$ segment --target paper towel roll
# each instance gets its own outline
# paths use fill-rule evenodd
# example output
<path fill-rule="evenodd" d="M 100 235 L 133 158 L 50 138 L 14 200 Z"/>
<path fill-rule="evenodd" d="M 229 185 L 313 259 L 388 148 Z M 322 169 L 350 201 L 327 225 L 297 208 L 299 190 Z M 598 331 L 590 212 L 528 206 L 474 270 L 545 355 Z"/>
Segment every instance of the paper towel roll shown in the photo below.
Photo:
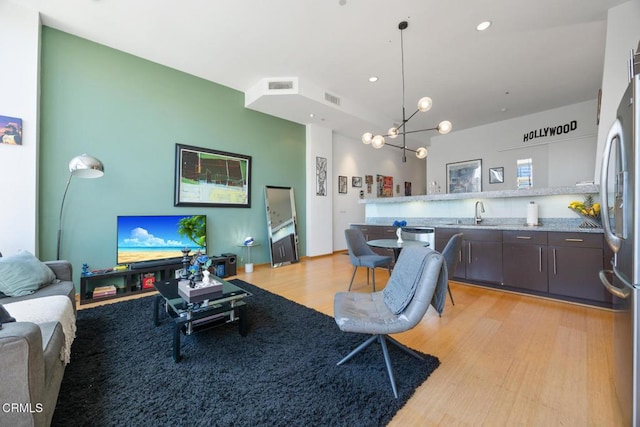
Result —
<path fill-rule="evenodd" d="M 532 201 L 527 206 L 527 215 L 526 224 L 532 226 L 534 225 L 538 225 L 538 205 L 536 204 Z"/>

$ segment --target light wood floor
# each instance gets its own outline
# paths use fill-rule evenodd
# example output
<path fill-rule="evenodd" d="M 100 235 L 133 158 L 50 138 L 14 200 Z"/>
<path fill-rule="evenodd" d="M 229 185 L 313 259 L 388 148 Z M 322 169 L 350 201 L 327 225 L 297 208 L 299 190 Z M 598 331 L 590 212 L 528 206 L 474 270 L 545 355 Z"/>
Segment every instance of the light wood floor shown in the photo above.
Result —
<path fill-rule="evenodd" d="M 411 347 L 439 357 L 441 364 L 389 424 L 393 426 L 622 426 L 620 412 L 616 402 L 610 373 L 613 356 L 611 352 L 612 315 L 610 311 L 481 288 L 453 282 L 451 286 L 456 306 L 448 300 L 442 318 L 431 307 L 420 324 L 411 331 L 394 337 Z M 238 278 L 329 315 L 333 315 L 333 294 L 347 289 L 353 268 L 347 256 L 341 253 L 330 256 L 304 259 L 298 264 L 272 269 L 267 265 L 256 266 L 253 273 L 238 272 Z M 360 268 L 354 283 L 353 291 L 367 292 L 365 269 Z M 378 289 L 386 283 L 389 275 L 380 268 L 376 273 Z"/>

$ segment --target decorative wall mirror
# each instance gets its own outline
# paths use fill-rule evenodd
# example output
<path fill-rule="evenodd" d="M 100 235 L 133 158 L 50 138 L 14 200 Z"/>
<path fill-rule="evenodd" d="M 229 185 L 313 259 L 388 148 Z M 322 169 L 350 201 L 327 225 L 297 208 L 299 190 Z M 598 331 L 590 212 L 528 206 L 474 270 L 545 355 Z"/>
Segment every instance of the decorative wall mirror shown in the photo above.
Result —
<path fill-rule="evenodd" d="M 265 196 L 267 227 L 268 232 L 271 264 L 274 268 L 298 262 L 299 258 L 297 228 L 297 221 L 293 188 L 289 187 L 265 186 Z"/>

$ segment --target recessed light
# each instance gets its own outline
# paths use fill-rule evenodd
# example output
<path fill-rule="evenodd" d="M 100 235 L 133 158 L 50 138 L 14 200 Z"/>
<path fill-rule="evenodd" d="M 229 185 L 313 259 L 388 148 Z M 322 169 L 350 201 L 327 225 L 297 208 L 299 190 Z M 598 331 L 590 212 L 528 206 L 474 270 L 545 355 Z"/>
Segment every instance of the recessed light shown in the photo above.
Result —
<path fill-rule="evenodd" d="M 507 107 L 503 107 L 499 110 L 502 112 L 506 112 L 508 109 Z"/>
<path fill-rule="evenodd" d="M 483 31 L 487 29 L 492 25 L 491 21 L 484 21 L 477 25 L 476 30 L 479 31 Z"/>
<path fill-rule="evenodd" d="M 315 117 L 315 114 L 314 113 L 310 113 L 309 116 L 311 118 Z"/>
<path fill-rule="evenodd" d="M 378 81 L 378 77 L 376 76 L 370 76 L 368 80 L 373 83 L 373 82 L 377 82 Z"/>

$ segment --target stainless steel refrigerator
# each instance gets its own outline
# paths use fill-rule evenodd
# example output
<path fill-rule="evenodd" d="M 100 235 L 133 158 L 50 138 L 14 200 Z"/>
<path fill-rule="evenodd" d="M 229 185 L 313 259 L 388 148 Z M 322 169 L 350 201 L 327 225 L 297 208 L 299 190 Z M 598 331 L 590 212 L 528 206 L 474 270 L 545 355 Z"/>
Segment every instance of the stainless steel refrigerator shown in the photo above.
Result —
<path fill-rule="evenodd" d="M 601 208 L 605 238 L 614 253 L 611 269 L 600 272 L 600 278 L 603 284 L 614 296 L 614 377 L 616 392 L 625 421 L 625 425 L 638 427 L 640 403 L 639 399 L 640 317 L 640 245 L 640 174 L 637 169 L 640 164 L 640 76 L 634 73 L 633 54 L 629 64 L 630 83 L 623 96 L 617 111 L 617 118 L 608 133 L 603 155 L 601 182 Z"/>

